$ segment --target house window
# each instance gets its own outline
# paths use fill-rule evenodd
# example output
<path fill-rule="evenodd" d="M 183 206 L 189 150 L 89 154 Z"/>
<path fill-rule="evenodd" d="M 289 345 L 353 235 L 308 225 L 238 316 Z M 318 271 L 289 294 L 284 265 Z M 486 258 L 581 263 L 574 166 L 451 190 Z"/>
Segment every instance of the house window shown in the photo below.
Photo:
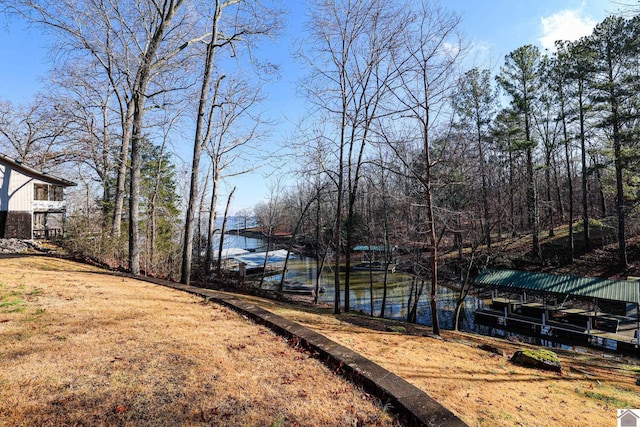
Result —
<path fill-rule="evenodd" d="M 34 199 L 37 200 L 42 200 L 47 201 L 48 199 L 48 185 L 46 184 L 34 184 L 34 195 L 35 193 Z"/>
<path fill-rule="evenodd" d="M 55 185 L 51 185 L 50 188 L 50 200 L 57 201 L 62 201 L 63 199 L 63 187 L 61 186 Z"/>
<path fill-rule="evenodd" d="M 63 201 L 63 187 L 58 185 L 38 184 L 34 184 L 34 200 L 47 201 Z"/>
<path fill-rule="evenodd" d="M 33 217 L 33 237 L 37 239 L 45 238 L 46 239 L 62 236 L 63 226 L 63 213 L 59 212 L 34 212 Z"/>
<path fill-rule="evenodd" d="M 46 221 L 46 213 L 35 212 L 33 218 L 34 218 L 33 222 L 33 226 L 34 230 L 43 230 L 45 229 Z"/>

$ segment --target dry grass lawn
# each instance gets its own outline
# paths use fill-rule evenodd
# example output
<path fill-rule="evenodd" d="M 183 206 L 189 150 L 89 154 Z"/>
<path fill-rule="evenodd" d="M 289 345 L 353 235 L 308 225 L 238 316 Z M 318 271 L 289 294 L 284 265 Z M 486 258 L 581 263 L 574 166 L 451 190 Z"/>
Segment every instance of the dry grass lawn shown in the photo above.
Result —
<path fill-rule="evenodd" d="M 557 351 L 563 367 L 562 374 L 521 367 L 510 363 L 508 358 L 517 350 L 529 346 L 470 334 L 442 331 L 443 340 L 427 337 L 388 332 L 374 331 L 353 325 L 347 315 L 337 316 L 318 314 L 318 310 L 305 310 L 264 300 L 254 299 L 262 307 L 313 329 L 372 360 L 423 390 L 472 426 L 617 426 L 617 409 L 640 409 L 640 386 L 634 385 L 640 371 L 639 359 L 615 359 L 566 351 Z M 505 350 L 505 357 L 479 349 L 481 343 L 488 343 Z"/>
<path fill-rule="evenodd" d="M 86 265 L 45 257 L 0 258 L 0 426 L 126 425 L 170 426 L 183 425 L 266 426 L 345 426 L 358 425 L 391 426 L 395 422 L 375 400 L 331 372 L 316 360 L 290 347 L 282 338 L 227 309 L 186 294 L 139 281 L 115 277 Z"/>
<path fill-rule="evenodd" d="M 29 425 L 168 425 L 291 426 L 394 425 L 392 418 L 369 396 L 327 370 L 314 359 L 289 347 L 285 341 L 267 330 L 218 305 L 204 303 L 201 299 L 140 281 L 120 278 L 81 264 L 46 257 L 0 258 L 0 426 Z M 557 374 L 512 365 L 507 357 L 525 345 L 444 330 L 442 339 L 378 331 L 352 325 L 348 316 L 333 316 L 320 309 L 307 309 L 255 298 L 250 298 L 267 309 L 305 325 L 364 355 L 427 392 L 472 426 L 593 426 L 616 425 L 616 408 L 640 408 L 640 387 L 634 384 L 640 372 L 638 359 L 619 359 L 559 351 L 564 372 Z M 478 349 L 478 345 L 486 341 L 501 348 L 508 354 L 506 358 Z"/>

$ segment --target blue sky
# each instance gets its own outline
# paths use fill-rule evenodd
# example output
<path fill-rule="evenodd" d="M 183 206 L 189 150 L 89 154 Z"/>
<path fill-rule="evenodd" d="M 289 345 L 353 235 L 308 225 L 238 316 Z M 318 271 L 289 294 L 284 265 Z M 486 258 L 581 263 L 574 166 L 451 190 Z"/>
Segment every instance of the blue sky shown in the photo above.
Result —
<path fill-rule="evenodd" d="M 589 33 L 594 25 L 619 8 L 618 0 L 442 0 L 441 4 L 462 15 L 461 31 L 470 48 L 468 60 L 469 65 L 497 70 L 504 60 L 504 55 L 525 44 L 534 44 L 544 48 L 551 48 L 555 39 L 575 39 Z M 49 68 L 47 38 L 20 22 L 9 21 L 0 16 L 0 99 L 9 100 L 15 103 L 28 102 L 34 94 L 46 86 L 46 75 Z M 287 136 L 292 126 L 304 109 L 304 101 L 296 96 L 296 81 L 300 74 L 299 65 L 289 59 L 291 41 L 299 36 L 304 15 L 303 3 L 292 1 L 287 5 L 291 9 L 290 20 L 281 41 L 272 45 L 273 55 L 280 63 L 282 77 L 279 83 L 268 85 L 269 100 L 267 104 L 271 117 L 280 121 L 272 136 L 272 141 L 266 143 L 274 146 Z M 257 202 L 269 197 L 269 183 L 262 173 L 257 172 L 227 183 L 226 191 L 237 185 L 232 211 L 251 207 Z M 188 154 L 181 154 L 181 158 L 188 158 Z"/>

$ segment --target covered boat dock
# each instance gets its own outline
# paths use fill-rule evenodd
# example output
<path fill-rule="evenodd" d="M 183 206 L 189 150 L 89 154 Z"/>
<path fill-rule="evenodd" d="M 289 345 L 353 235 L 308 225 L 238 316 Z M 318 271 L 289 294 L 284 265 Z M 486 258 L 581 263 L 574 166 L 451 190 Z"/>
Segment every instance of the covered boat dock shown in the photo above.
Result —
<path fill-rule="evenodd" d="M 231 272 L 235 272 L 243 278 L 252 275 L 273 275 L 282 273 L 287 255 L 287 250 L 275 250 L 267 252 L 251 252 L 247 250 L 239 248 L 228 248 L 223 250 L 221 258 L 223 271 Z M 214 258 L 217 259 L 218 253 L 217 251 Z"/>
<path fill-rule="evenodd" d="M 490 307 L 477 310 L 475 314 L 476 323 L 500 329 L 519 333 L 557 342 L 598 347 L 639 355 L 637 338 L 640 327 L 640 317 L 638 312 L 640 297 L 640 282 L 631 280 L 616 280 L 586 277 L 560 275 L 512 270 L 496 270 L 484 269 L 475 281 L 476 286 L 490 291 Z"/>
<path fill-rule="evenodd" d="M 362 254 L 361 262 L 353 265 L 351 270 L 358 271 L 383 271 L 386 269 L 391 272 L 395 272 L 396 266 L 391 257 L 398 247 L 379 245 L 358 245 L 353 248 L 353 252 Z"/>

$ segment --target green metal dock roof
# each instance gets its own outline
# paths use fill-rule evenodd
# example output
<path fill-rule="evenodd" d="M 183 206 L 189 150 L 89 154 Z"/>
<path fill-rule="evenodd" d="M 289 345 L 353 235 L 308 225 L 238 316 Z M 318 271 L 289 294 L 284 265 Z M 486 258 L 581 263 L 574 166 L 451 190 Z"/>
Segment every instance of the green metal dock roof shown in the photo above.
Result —
<path fill-rule="evenodd" d="M 536 292 L 542 292 L 606 300 L 628 302 L 640 302 L 640 282 L 636 281 L 603 279 L 599 278 L 557 275 L 552 274 L 511 270 L 498 270 L 484 269 L 475 280 L 476 284 Z"/>
<path fill-rule="evenodd" d="M 358 245 L 353 248 L 354 253 L 355 252 L 378 252 L 393 251 L 394 248 L 390 246 L 377 245 L 368 246 L 370 245 Z"/>

